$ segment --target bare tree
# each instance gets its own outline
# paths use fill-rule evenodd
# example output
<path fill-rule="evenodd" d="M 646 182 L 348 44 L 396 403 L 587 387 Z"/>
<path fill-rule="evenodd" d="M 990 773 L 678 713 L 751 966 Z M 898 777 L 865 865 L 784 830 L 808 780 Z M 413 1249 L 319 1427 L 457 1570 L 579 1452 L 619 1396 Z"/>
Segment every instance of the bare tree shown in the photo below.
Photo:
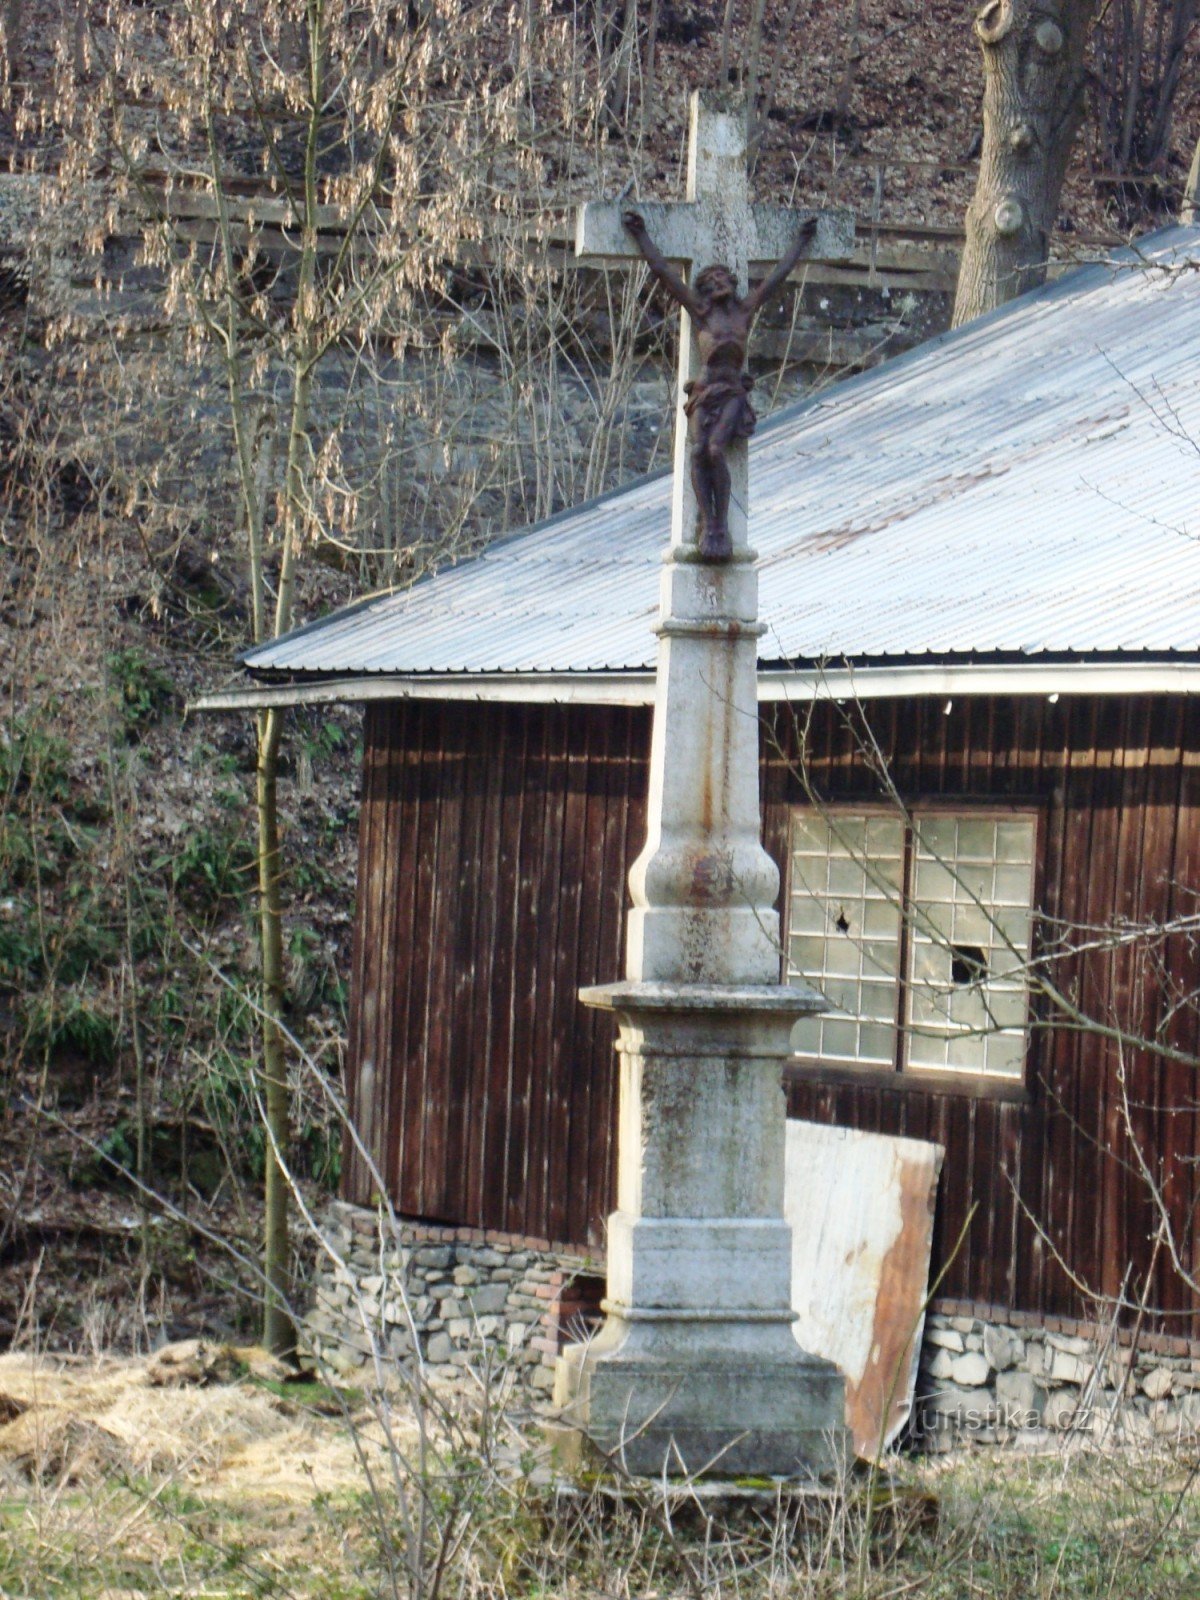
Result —
<path fill-rule="evenodd" d="M 595 152 L 586 143 L 622 59 L 597 55 L 569 21 L 512 17 L 517 75 L 505 71 L 492 8 L 382 0 L 274 0 L 230 10 L 206 0 L 172 0 L 156 7 L 70 8 L 45 93 L 8 103 L 24 132 L 50 115 L 54 134 L 43 141 L 42 210 L 30 232 L 55 358 L 41 360 L 55 410 L 108 509 L 103 539 L 140 545 L 167 593 L 186 570 L 235 594 L 256 643 L 285 632 L 299 617 L 316 563 L 348 567 L 368 584 L 407 582 L 457 546 L 478 543 L 504 521 L 534 519 L 641 466 L 625 428 L 642 324 L 636 292 L 606 298 L 552 258 L 546 226 Z M 285 865 L 280 823 L 281 713 L 258 718 L 256 787 L 262 1046 L 254 1097 L 266 1112 L 266 1343 L 277 1350 L 289 1344 L 287 1192 L 276 1151 L 288 1151 L 294 1078 L 280 1025 L 286 1009 Z M 77 17 L 87 24 L 83 50 L 73 48 Z M 610 378 L 608 350 L 619 350 L 621 372 Z M 631 50 L 636 8 L 624 9 Z M 636 72 L 620 93 L 635 96 Z"/>
<path fill-rule="evenodd" d="M 1144 211 L 1148 197 L 1146 179 L 1164 175 L 1170 146 L 1176 97 L 1183 77 L 1188 45 L 1197 20 L 1197 0 L 1113 0 L 1098 18 L 1094 38 L 1094 98 L 1099 162 L 1116 174 L 1129 176 L 1116 192 L 1119 206 Z"/>
<path fill-rule="evenodd" d="M 1082 112 L 1088 32 L 1097 11 L 1097 0 L 989 0 L 976 15 L 974 29 L 983 56 L 984 84 L 982 146 L 976 192 L 967 212 L 965 245 L 960 268 L 953 318 L 955 327 L 1000 305 L 1044 280 L 1061 191 Z"/>

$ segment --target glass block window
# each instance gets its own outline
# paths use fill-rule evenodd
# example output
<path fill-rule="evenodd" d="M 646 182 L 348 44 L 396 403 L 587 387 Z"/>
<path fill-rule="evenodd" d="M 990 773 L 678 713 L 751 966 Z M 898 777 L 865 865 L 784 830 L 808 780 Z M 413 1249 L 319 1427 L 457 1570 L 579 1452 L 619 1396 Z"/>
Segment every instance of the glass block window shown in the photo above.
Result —
<path fill-rule="evenodd" d="M 1029 953 L 1036 827 L 1033 814 L 918 813 L 909 821 L 895 814 L 832 808 L 795 811 L 792 819 L 787 941 L 789 974 L 814 982 L 832 1004 L 828 1014 L 800 1021 L 792 1037 L 796 1053 L 817 1062 L 1021 1078 L 1024 1064 L 1027 993 L 1023 967 Z"/>
<path fill-rule="evenodd" d="M 902 919 L 900 905 L 905 843 L 903 822 L 894 816 L 813 812 L 793 815 L 788 953 L 790 975 L 804 975 L 824 993 L 834 1009 L 820 1016 L 800 1020 L 793 1033 L 793 1048 L 800 1054 L 839 1063 L 893 1064 L 897 1051 L 897 987 Z"/>
<path fill-rule="evenodd" d="M 913 830 L 913 856 L 907 996 L 907 1059 L 909 1066 L 1020 1077 L 1024 1066 L 1027 990 L 1023 967 L 1029 955 L 1034 845 L 1033 817 L 959 817 L 940 815 L 916 819 Z"/>

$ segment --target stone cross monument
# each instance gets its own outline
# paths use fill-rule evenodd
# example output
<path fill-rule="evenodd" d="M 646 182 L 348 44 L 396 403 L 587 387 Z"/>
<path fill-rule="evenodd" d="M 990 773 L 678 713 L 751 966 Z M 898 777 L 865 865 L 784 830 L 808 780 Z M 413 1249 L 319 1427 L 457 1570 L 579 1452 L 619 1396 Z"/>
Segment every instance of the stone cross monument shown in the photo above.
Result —
<path fill-rule="evenodd" d="M 823 1007 L 814 989 L 781 984 L 777 869 L 761 845 L 757 697 L 757 572 L 747 537 L 746 440 L 728 440 L 730 553 L 706 560 L 697 541 L 698 507 L 686 467 L 688 436 L 683 387 L 704 370 L 694 329 L 685 313 L 681 337 L 672 529 L 663 564 L 647 844 L 632 870 L 625 982 L 582 990 L 583 1002 L 615 1012 L 619 1025 L 620 1093 L 617 1209 L 609 1219 L 606 1322 L 595 1340 L 569 1348 L 559 1361 L 555 1395 L 561 1416 L 636 1473 L 699 1471 L 803 1476 L 829 1467 L 844 1449 L 843 1384 L 837 1368 L 802 1351 L 792 1333 L 790 1228 L 783 1218 L 785 1118 L 781 1073 L 795 1019 Z M 745 297 L 751 264 L 786 254 L 809 213 L 751 205 L 747 194 L 744 107 L 703 93 L 692 98 L 687 202 L 643 207 L 645 229 L 665 258 L 687 266 L 692 284 L 710 264 L 728 267 Z M 628 258 L 639 253 L 617 204 L 588 204 L 580 212 L 576 254 L 593 259 Z M 848 255 L 854 230 L 848 213 L 818 214 L 808 251 L 826 258 Z"/>

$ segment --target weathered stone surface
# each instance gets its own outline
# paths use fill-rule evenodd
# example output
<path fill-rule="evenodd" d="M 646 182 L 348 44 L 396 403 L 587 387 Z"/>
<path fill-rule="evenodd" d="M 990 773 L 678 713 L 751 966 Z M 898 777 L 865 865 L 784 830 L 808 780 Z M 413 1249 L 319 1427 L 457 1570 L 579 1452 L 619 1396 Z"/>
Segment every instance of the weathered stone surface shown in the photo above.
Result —
<path fill-rule="evenodd" d="M 1075 1417 L 1079 1402 L 1079 1395 L 1072 1389 L 1065 1388 L 1051 1391 L 1046 1397 L 1043 1408 L 1043 1419 L 1047 1426 L 1057 1429 L 1063 1429 L 1070 1426 Z"/>
<path fill-rule="evenodd" d="M 421 1267 L 445 1268 L 450 1266 L 453 1258 L 451 1249 L 447 1246 L 426 1245 L 417 1249 L 412 1256 L 414 1264 Z"/>
<path fill-rule="evenodd" d="M 936 1348 L 925 1368 L 931 1378 L 937 1380 L 946 1380 L 950 1378 L 954 1367 L 956 1357 L 950 1350 L 943 1348 Z"/>
<path fill-rule="evenodd" d="M 1114 1430 L 1118 1436 L 1135 1441 L 1149 1441 L 1153 1436 L 1153 1425 L 1148 1414 L 1129 1406 L 1122 1408 Z"/>
<path fill-rule="evenodd" d="M 450 1338 L 445 1332 L 433 1334 L 429 1339 L 426 1348 L 426 1358 L 432 1365 L 448 1361 L 452 1353 L 452 1346 Z"/>
<path fill-rule="evenodd" d="M 1050 1349 L 1079 1357 L 1095 1355 L 1095 1345 L 1083 1336 L 1071 1336 L 1052 1333 L 1046 1333 L 1045 1342 Z"/>
<path fill-rule="evenodd" d="M 480 1273 L 476 1267 L 469 1265 L 459 1265 L 454 1268 L 453 1275 L 454 1284 L 461 1287 L 478 1284 L 480 1280 Z"/>
<path fill-rule="evenodd" d="M 508 1298 L 507 1286 L 503 1283 L 485 1283 L 478 1286 L 470 1294 L 469 1305 L 477 1315 L 501 1312 L 505 1308 Z"/>
<path fill-rule="evenodd" d="M 504 1268 L 507 1258 L 494 1249 L 488 1246 L 472 1247 L 470 1254 L 470 1259 L 476 1266 L 489 1269 L 494 1268 Z"/>
<path fill-rule="evenodd" d="M 1004 1373 L 1023 1359 L 1025 1352 L 1024 1343 L 1013 1330 L 1001 1326 L 989 1324 L 984 1327 L 982 1338 L 982 1350 L 990 1366 L 998 1373 Z"/>
<path fill-rule="evenodd" d="M 1050 1350 L 1051 1358 L 1049 1376 L 1053 1382 L 1080 1385 L 1086 1381 L 1092 1369 L 1092 1364 L 1081 1356 L 1061 1349 L 1056 1346 Z"/>
<path fill-rule="evenodd" d="M 336 1373 L 343 1376 L 356 1375 L 364 1365 L 365 1358 L 342 1345 L 329 1349 L 324 1358 L 329 1367 Z"/>
<path fill-rule="evenodd" d="M 1042 1415 L 1043 1393 L 1030 1374 L 1017 1370 L 1009 1370 L 998 1373 L 996 1380 L 996 1396 L 1002 1419 L 1011 1426 L 1027 1428 L 1036 1426 L 1040 1423 Z"/>
<path fill-rule="evenodd" d="M 1164 1367 L 1156 1367 L 1149 1372 L 1141 1379 L 1140 1386 L 1143 1393 L 1152 1401 L 1162 1400 L 1171 1394 L 1173 1389 L 1173 1373 Z"/>
<path fill-rule="evenodd" d="M 951 1377 L 954 1383 L 964 1387 L 978 1387 L 986 1384 L 989 1374 L 989 1364 L 981 1352 L 969 1351 L 952 1360 Z"/>
<path fill-rule="evenodd" d="M 924 1402 L 926 1409 L 962 1427 L 975 1428 L 986 1426 L 997 1421 L 996 1407 L 987 1393 L 974 1388 L 961 1388 L 947 1383 L 934 1391 Z"/>
<path fill-rule="evenodd" d="M 926 1344 L 942 1348 L 955 1353 L 961 1353 L 966 1349 L 963 1335 L 959 1332 L 946 1327 L 936 1326 L 926 1329 L 925 1340 Z"/>
<path fill-rule="evenodd" d="M 1165 1399 L 1151 1402 L 1149 1415 L 1154 1434 L 1159 1437 L 1170 1437 L 1180 1434 L 1180 1409 L 1172 1406 Z"/>

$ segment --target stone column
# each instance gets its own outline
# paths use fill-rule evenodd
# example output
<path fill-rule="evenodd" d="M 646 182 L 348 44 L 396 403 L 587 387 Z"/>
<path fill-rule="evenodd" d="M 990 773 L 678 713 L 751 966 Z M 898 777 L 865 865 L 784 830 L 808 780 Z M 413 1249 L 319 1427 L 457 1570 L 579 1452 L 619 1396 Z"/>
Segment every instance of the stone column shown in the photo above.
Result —
<path fill-rule="evenodd" d="M 837 1368 L 802 1351 L 792 1333 L 790 1228 L 783 1218 L 785 1111 L 781 1074 L 795 1020 L 824 1006 L 814 989 L 781 984 L 776 867 L 761 845 L 757 697 L 757 574 L 746 542 L 744 506 L 732 526 L 736 550 L 730 563 L 701 562 L 692 543 L 672 543 L 664 567 L 647 844 L 632 871 L 626 982 L 582 990 L 583 1002 L 615 1012 L 619 1023 L 620 1097 L 618 1207 L 609 1220 L 607 1322 L 591 1344 L 572 1347 L 559 1359 L 555 1395 L 563 1417 L 635 1473 L 698 1471 L 803 1477 L 829 1469 L 844 1452 L 844 1393 Z"/>

